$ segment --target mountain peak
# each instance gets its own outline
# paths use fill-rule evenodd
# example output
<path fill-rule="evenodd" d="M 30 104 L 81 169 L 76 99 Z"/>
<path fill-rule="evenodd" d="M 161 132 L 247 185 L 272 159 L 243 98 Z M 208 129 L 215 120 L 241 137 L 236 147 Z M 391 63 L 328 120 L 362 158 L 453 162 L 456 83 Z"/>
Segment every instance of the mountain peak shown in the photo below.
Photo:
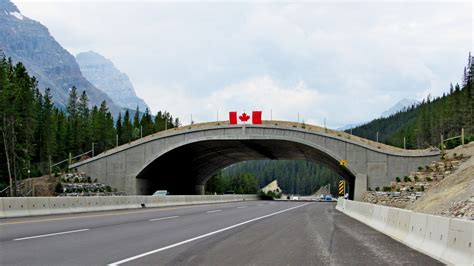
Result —
<path fill-rule="evenodd" d="M 38 83 L 38 87 L 42 92 L 46 88 L 50 88 L 54 102 L 59 106 L 65 106 L 68 101 L 68 96 L 69 90 L 73 85 L 80 91 L 86 91 L 89 97 L 91 105 L 99 105 L 104 100 L 107 102 L 110 109 L 113 113 L 118 113 L 121 109 L 104 93 L 96 88 L 88 81 L 84 78 L 74 57 L 57 42 L 45 26 L 34 20 L 24 17 L 12 2 L 5 0 L 0 0 L 0 51 L 7 57 L 11 58 L 14 63 L 22 62 L 31 76 L 36 76 Z"/>
<path fill-rule="evenodd" d="M 92 51 L 83 52 L 76 55 L 76 60 L 78 63 L 82 73 L 94 86 L 107 94 L 113 101 L 119 105 L 133 110 L 138 106 L 141 111 L 143 111 L 147 108 L 149 109 L 148 105 L 140 98 L 136 95 L 135 90 L 128 77 L 126 74 L 117 69 L 111 60 L 96 52 Z"/>
<path fill-rule="evenodd" d="M 0 15 L 7 19 L 15 19 L 22 20 L 25 18 L 20 12 L 16 6 L 16 5 L 9 1 L 1 0 L 0 1 Z"/>
<path fill-rule="evenodd" d="M 15 4 L 10 1 L 6 0 L 0 0 L 0 12 L 14 13 L 12 12 L 20 13 L 20 12 Z"/>
<path fill-rule="evenodd" d="M 418 101 L 413 99 L 404 98 L 398 102 L 389 109 L 385 111 L 381 114 L 381 117 L 388 117 L 411 106 L 414 104 L 418 103 Z"/>

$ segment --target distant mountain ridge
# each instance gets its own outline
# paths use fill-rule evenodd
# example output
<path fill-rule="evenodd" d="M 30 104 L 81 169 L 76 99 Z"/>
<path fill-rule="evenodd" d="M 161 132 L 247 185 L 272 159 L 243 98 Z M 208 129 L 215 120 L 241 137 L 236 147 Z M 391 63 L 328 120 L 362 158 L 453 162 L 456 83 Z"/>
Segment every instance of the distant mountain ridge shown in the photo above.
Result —
<path fill-rule="evenodd" d="M 381 114 L 381 117 L 388 117 L 392 115 L 397 113 L 397 112 L 406 110 L 408 107 L 418 104 L 416 103 L 420 103 L 417 100 L 404 98 L 398 102 L 393 106 L 389 109 L 385 111 Z"/>
<path fill-rule="evenodd" d="M 112 61 L 93 51 L 83 52 L 76 55 L 76 60 L 84 77 L 92 83 L 97 88 L 109 95 L 116 104 L 130 109 L 135 110 L 138 105 L 140 111 L 145 111 L 145 109 L 149 107 L 144 100 L 138 97 L 135 92 L 134 88 L 127 75 L 119 71 L 114 65 Z"/>
<path fill-rule="evenodd" d="M 398 112 L 403 111 L 410 107 L 419 103 L 417 100 L 404 98 L 398 102 L 390 108 L 382 113 L 379 118 L 385 118 L 395 114 Z M 339 128 L 337 128 L 337 130 L 342 131 L 350 130 L 351 128 L 355 128 L 371 122 L 356 122 L 356 123 L 345 125 Z"/>
<path fill-rule="evenodd" d="M 74 57 L 59 44 L 49 32 L 47 28 L 38 22 L 23 16 L 15 5 L 9 1 L 4 0 L 0 0 L 0 49 L 5 56 L 11 58 L 13 62 L 23 62 L 30 75 L 35 76 L 38 81 L 40 90 L 50 88 L 55 103 L 59 106 L 66 106 L 70 87 L 75 86 L 79 92 L 86 91 L 92 105 L 99 105 L 104 99 L 108 104 L 109 108 L 112 113 L 117 114 L 122 108 L 115 103 L 107 94 L 94 87 L 82 74 Z"/>

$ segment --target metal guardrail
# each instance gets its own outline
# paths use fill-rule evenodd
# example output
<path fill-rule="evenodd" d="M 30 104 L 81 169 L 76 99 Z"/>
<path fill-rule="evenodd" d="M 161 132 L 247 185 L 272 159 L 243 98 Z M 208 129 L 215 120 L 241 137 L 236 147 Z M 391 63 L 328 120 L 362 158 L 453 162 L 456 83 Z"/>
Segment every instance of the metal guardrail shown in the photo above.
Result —
<path fill-rule="evenodd" d="M 10 186 L 7 186 L 7 187 L 0 191 L 0 196 L 9 196 L 9 194 Z"/>

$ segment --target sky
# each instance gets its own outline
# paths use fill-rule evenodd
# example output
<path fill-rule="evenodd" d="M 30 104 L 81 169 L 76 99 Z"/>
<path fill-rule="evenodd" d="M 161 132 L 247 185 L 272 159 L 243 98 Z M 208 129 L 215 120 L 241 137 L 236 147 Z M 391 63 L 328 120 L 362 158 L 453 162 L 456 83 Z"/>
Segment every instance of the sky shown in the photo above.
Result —
<path fill-rule="evenodd" d="M 23 15 L 38 21 L 47 27 L 58 42 L 73 55 L 86 51 L 95 51 L 112 60 L 117 68 L 128 75 L 138 95 L 144 99 L 154 113 L 160 110 L 166 110 L 186 124 L 192 120 L 202 122 L 227 119 L 227 112 L 262 110 L 264 119 L 303 121 L 310 124 L 323 125 L 334 128 L 371 120 L 404 98 L 421 100 L 428 95 L 439 96 L 448 91 L 450 83 L 460 83 L 469 52 L 473 50 L 473 18 L 474 8 L 472 2 L 436 1 L 293 1 L 289 2 L 257 1 L 214 2 L 106 1 L 35 1 L 13 0 Z"/>

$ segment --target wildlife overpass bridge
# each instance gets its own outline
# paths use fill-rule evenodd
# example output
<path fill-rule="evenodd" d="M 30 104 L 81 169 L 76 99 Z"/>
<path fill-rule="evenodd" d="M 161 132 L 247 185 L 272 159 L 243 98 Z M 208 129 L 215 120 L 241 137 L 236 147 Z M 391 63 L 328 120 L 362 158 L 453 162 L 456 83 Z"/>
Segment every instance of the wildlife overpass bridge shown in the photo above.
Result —
<path fill-rule="evenodd" d="M 346 133 L 300 123 L 277 121 L 265 121 L 260 125 L 230 125 L 223 121 L 210 123 L 196 124 L 168 130 L 150 135 L 130 143 L 119 146 L 89 159 L 72 164 L 70 168 L 87 174 L 101 182 L 123 191 L 130 195 L 139 194 L 150 194 L 159 189 L 166 189 L 173 194 L 203 194 L 205 184 L 212 174 L 228 166 L 242 161 L 267 159 L 278 160 L 307 160 L 321 163 L 329 167 L 348 182 L 350 198 L 360 199 L 363 192 L 370 188 L 387 186 L 398 176 L 408 175 L 420 166 L 424 167 L 440 157 L 440 151 L 436 149 L 426 150 L 405 150 L 360 138 Z M 347 160 L 347 165 L 341 165 L 340 160 Z"/>

